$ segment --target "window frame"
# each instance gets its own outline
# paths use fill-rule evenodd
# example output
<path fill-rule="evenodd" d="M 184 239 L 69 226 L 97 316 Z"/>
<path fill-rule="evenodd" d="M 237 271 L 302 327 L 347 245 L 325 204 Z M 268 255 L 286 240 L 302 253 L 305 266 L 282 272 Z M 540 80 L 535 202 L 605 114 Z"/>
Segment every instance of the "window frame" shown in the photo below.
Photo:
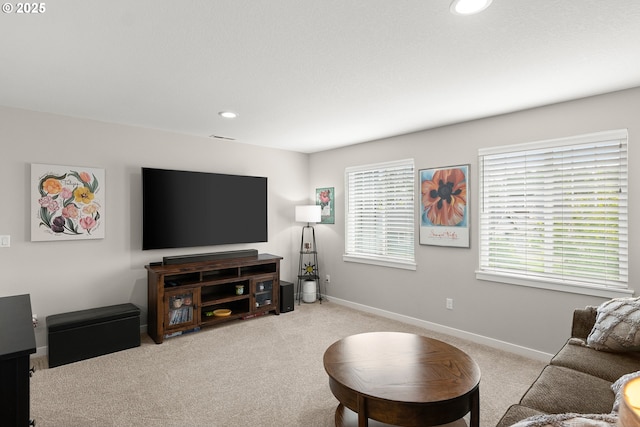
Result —
<path fill-rule="evenodd" d="M 345 211 L 345 231 L 343 261 L 348 262 L 362 263 L 387 267 L 411 270 L 416 270 L 415 238 L 416 232 L 416 210 L 415 206 L 416 190 L 416 173 L 414 159 L 405 159 L 400 160 L 355 166 L 345 168 Z M 407 204 L 410 200 L 410 215 L 407 216 L 407 211 L 403 209 L 403 223 L 408 228 L 410 224 L 411 243 L 403 247 L 410 250 L 410 257 L 391 256 L 386 249 L 378 247 L 376 253 L 359 252 L 356 248 L 362 245 L 350 240 L 353 234 L 349 228 L 355 224 L 350 217 L 352 213 L 350 201 L 353 197 L 350 177 L 354 173 L 377 173 L 390 174 L 391 169 L 410 168 L 411 183 L 404 190 L 410 190 L 404 200 Z M 406 178 L 408 170 L 403 172 Z M 390 240 L 384 239 L 385 244 Z M 397 244 L 392 246 L 398 248 Z M 362 224 L 362 221 L 356 223 Z"/>
<path fill-rule="evenodd" d="M 478 237 L 479 241 L 477 279 L 530 287 L 610 298 L 629 296 L 635 292 L 629 288 L 629 259 L 628 252 L 629 231 L 628 198 L 629 194 L 628 165 L 628 132 L 625 128 L 564 138 L 511 145 L 483 148 L 478 151 L 479 171 L 479 188 Z M 570 146 L 575 147 L 603 143 L 609 141 L 619 141 L 620 146 L 619 187 L 621 205 L 616 211 L 617 223 L 623 231 L 617 252 L 620 257 L 618 261 L 618 270 L 623 271 L 622 279 L 614 281 L 600 279 L 596 283 L 571 277 L 544 277 L 551 273 L 545 268 L 543 278 L 536 274 L 503 268 L 492 268 L 488 266 L 490 237 L 487 227 L 489 214 L 485 215 L 485 165 L 484 160 L 485 156 L 529 153 L 539 150 L 565 149 Z M 531 245 L 530 239 L 525 244 L 518 246 L 519 250 Z M 562 177 L 562 185 L 566 185 L 570 181 Z M 557 212 L 560 208 L 553 206 L 553 212 Z M 499 223 L 491 220 L 494 226 Z M 557 242 L 553 236 L 550 241 Z M 579 182 L 587 182 L 586 178 Z M 514 203 L 513 210 L 518 207 Z M 575 195 L 571 202 L 575 202 Z M 507 233 L 499 235 L 504 237 Z"/>

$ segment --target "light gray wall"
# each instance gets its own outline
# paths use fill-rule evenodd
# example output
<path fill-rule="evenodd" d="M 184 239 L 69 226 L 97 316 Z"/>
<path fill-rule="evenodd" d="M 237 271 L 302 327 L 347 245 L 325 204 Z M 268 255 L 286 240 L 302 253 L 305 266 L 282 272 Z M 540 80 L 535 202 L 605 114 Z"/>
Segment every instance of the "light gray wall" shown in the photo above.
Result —
<path fill-rule="evenodd" d="M 0 107 L 0 142 L 3 150 L 0 159 L 0 235 L 11 235 L 11 248 L 0 248 L 0 296 L 30 293 L 34 313 L 38 314 L 42 326 L 36 330 L 37 347 L 46 346 L 46 329 L 43 321 L 47 315 L 131 301 L 143 309 L 142 318 L 146 325 L 147 290 L 145 265 L 166 256 L 252 248 L 282 256 L 282 279 L 293 281 L 297 272 L 298 224 L 294 224 L 294 205 L 311 202 L 308 189 L 308 155 L 178 134 Z M 218 246 L 172 250 L 141 251 L 141 166 L 261 176 L 268 176 L 269 226 L 269 243 Z M 31 163 L 97 167 L 106 169 L 106 197 L 105 238 L 100 240 L 48 242 L 30 242 L 30 235 L 30 167 Z"/>
<path fill-rule="evenodd" d="M 639 207 L 635 189 L 640 180 L 634 139 L 640 132 L 640 88 L 367 143 L 350 147 L 308 155 L 132 127 L 0 107 L 0 173 L 1 185 L 0 235 L 11 234 L 11 248 L 0 248 L 0 296 L 30 292 L 34 311 L 42 319 L 51 314 L 129 301 L 141 306 L 146 320 L 146 272 L 143 265 L 170 255 L 241 249 L 249 247 L 283 256 L 282 279 L 295 282 L 300 225 L 293 221 L 294 205 L 313 201 L 315 187 L 336 187 L 336 224 L 316 226 L 322 276 L 332 274 L 327 294 L 335 298 L 553 354 L 567 337 L 573 308 L 602 302 L 600 298 L 478 281 L 474 274 L 477 264 L 477 150 L 481 147 L 562 137 L 623 127 L 629 129 L 630 218 L 636 218 Z M 344 167 L 414 157 L 417 169 L 469 163 L 471 167 L 471 249 L 420 246 L 416 242 L 417 272 L 343 262 L 344 210 Z M 269 176 L 269 243 L 142 252 L 141 247 L 141 188 L 140 168 L 144 166 Z M 101 240 L 50 242 L 30 242 L 30 194 L 29 171 L 31 163 L 102 167 L 106 170 L 106 238 Z M 632 288 L 637 278 L 638 230 L 630 225 L 630 280 Z M 46 328 L 37 329 L 37 346 L 46 346 Z M 454 298 L 454 310 L 445 310 L 445 298 Z"/>
<path fill-rule="evenodd" d="M 320 224 L 316 227 L 321 275 L 331 274 L 331 283 L 326 286 L 329 296 L 379 310 L 386 311 L 547 353 L 555 353 L 568 337 L 573 308 L 599 304 L 605 299 L 575 294 L 550 291 L 476 280 L 474 274 L 478 264 L 478 173 L 477 150 L 482 147 L 519 143 L 563 137 L 626 127 L 629 131 L 630 229 L 630 284 L 634 289 L 638 276 L 638 246 L 640 230 L 632 225 L 639 209 L 638 193 L 640 158 L 636 152 L 635 142 L 640 132 L 640 88 L 530 110 L 391 138 L 311 155 L 310 168 L 310 187 L 336 187 L 336 225 Z M 465 249 L 416 245 L 417 272 L 344 262 L 344 167 L 413 157 L 417 169 L 464 164 L 470 164 L 471 188 L 470 202 L 471 216 L 471 249 Z M 454 310 L 445 310 L 445 298 L 454 298 Z"/>

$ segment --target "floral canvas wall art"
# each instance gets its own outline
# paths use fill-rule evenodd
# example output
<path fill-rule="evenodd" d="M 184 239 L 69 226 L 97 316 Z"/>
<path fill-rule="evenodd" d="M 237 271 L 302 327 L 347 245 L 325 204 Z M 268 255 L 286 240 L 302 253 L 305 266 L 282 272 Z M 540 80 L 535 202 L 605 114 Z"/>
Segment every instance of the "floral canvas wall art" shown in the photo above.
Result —
<path fill-rule="evenodd" d="M 31 230 L 31 241 L 47 241 L 93 239 L 99 239 L 104 238 L 104 216 L 105 174 L 104 169 L 95 168 L 39 164 L 31 164 L 31 207 L 32 211 Z"/>
<path fill-rule="evenodd" d="M 431 245 L 461 247 L 469 248 L 469 236 L 468 179 L 469 165 L 462 165 L 442 168 L 424 169 L 419 171 L 420 185 L 420 198 L 421 202 L 420 215 L 420 244 Z"/>
<path fill-rule="evenodd" d="M 316 188 L 316 205 L 321 205 L 321 223 L 326 224 L 335 224 L 335 204 L 334 206 L 335 198 L 335 194 L 334 187 L 327 187 L 323 188 Z"/>

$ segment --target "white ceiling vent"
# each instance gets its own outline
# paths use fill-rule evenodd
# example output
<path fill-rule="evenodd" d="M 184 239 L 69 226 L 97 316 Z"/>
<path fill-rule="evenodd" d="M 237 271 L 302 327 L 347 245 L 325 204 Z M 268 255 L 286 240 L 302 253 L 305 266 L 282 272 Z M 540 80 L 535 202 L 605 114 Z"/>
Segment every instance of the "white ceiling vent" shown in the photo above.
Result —
<path fill-rule="evenodd" d="M 225 140 L 234 141 L 237 139 L 230 137 L 215 135 L 210 135 L 209 137 L 211 138 Z"/>

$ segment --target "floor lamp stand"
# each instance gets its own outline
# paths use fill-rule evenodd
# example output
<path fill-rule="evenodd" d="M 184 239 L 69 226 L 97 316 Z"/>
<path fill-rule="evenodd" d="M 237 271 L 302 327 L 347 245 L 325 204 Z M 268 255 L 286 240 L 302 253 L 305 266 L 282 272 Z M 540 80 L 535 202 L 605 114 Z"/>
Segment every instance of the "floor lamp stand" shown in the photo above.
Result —
<path fill-rule="evenodd" d="M 316 297 L 322 304 L 322 295 L 317 253 L 317 248 L 316 244 L 314 227 L 307 223 L 307 225 L 302 227 L 301 242 L 299 256 L 299 268 L 297 288 L 299 306 L 301 302 L 303 293 L 302 285 L 304 281 L 316 281 Z M 305 233 L 311 235 L 311 239 L 305 242 Z"/>

